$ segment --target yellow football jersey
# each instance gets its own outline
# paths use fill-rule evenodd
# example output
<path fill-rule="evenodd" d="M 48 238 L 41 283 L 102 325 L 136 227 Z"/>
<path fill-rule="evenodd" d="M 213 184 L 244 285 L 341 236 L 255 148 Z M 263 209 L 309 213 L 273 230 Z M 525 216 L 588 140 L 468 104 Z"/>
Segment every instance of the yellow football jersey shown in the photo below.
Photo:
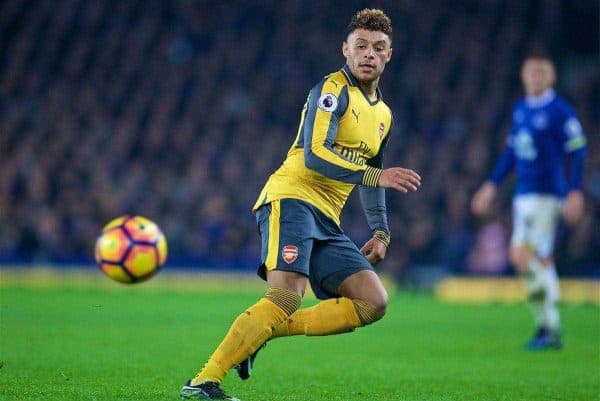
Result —
<path fill-rule="evenodd" d="M 327 76 L 311 90 L 302 112 L 298 133 L 281 167 L 270 176 L 253 208 L 253 212 L 261 206 L 275 200 L 290 198 L 303 200 L 315 206 L 339 225 L 341 211 L 350 193 L 356 184 L 368 187 L 376 187 L 381 174 L 383 150 L 388 140 L 392 122 L 392 115 L 390 109 L 383 101 L 378 88 L 376 101 L 371 101 L 361 89 L 357 80 L 351 73 L 347 65 L 340 70 Z"/>

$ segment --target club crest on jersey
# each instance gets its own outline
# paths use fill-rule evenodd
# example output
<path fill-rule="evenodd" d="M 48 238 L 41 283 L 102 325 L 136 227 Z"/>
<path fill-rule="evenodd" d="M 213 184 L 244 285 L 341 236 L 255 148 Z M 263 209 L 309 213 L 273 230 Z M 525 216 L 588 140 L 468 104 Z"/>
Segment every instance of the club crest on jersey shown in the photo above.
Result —
<path fill-rule="evenodd" d="M 332 112 L 336 110 L 338 106 L 338 100 L 336 96 L 330 93 L 324 93 L 318 100 L 318 107 L 322 110 L 328 112 Z"/>
<path fill-rule="evenodd" d="M 283 247 L 282 253 L 282 257 L 284 261 L 288 264 L 292 263 L 297 259 L 298 255 L 298 249 L 296 246 L 292 245 L 287 245 Z"/>
<path fill-rule="evenodd" d="M 380 122 L 379 129 L 379 135 L 380 139 L 383 137 L 385 129 L 385 126 L 383 122 L 381 124 Z"/>

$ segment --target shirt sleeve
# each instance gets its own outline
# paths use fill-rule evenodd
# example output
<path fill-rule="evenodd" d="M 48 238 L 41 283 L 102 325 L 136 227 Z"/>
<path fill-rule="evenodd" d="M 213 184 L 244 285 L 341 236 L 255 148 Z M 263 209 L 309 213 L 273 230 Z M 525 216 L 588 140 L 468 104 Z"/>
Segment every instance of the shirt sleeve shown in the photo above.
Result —
<path fill-rule="evenodd" d="M 386 201 L 384 188 L 372 188 L 360 186 L 359 191 L 361 201 L 368 224 L 373 234 L 373 236 L 381 240 L 387 245 L 390 243 L 390 232 L 388 223 Z"/>
<path fill-rule="evenodd" d="M 568 180 L 570 190 L 576 190 L 581 189 L 584 166 L 587 154 L 587 142 L 581 125 L 574 111 L 570 108 L 566 108 L 561 130 L 562 139 L 564 150 L 570 157 Z"/>
<path fill-rule="evenodd" d="M 370 187 L 376 187 L 382 170 L 368 165 L 359 165 L 350 161 L 334 150 L 333 146 L 337 134 L 339 123 L 347 108 L 349 99 L 347 86 L 340 86 L 326 80 L 311 90 L 309 96 L 303 134 L 304 138 L 304 154 L 306 167 L 316 171 L 330 178 L 340 181 L 355 184 L 360 184 Z"/>
<path fill-rule="evenodd" d="M 386 201 L 384 188 L 375 188 L 367 187 L 360 185 L 359 192 L 361 202 L 368 224 L 372 232 L 374 237 L 378 239 L 387 245 L 390 243 L 390 232 L 388 223 Z M 368 161 L 367 164 L 373 167 L 383 169 L 383 155 L 389 139 L 391 131 L 391 126 L 388 134 L 384 139 L 377 155 Z"/>
<path fill-rule="evenodd" d="M 496 185 L 502 184 L 501 183 L 512 170 L 515 164 L 515 157 L 513 145 L 512 141 L 512 137 L 513 136 L 509 135 L 506 146 L 504 150 L 498 159 L 494 168 L 491 174 L 488 179 Z"/>
<path fill-rule="evenodd" d="M 580 190 L 582 187 L 583 174 L 585 162 L 587 155 L 587 150 L 584 146 L 584 148 L 580 148 L 570 153 L 569 176 L 569 190 Z"/>
<path fill-rule="evenodd" d="M 571 115 L 566 118 L 564 122 L 562 127 L 562 131 L 563 143 L 565 152 L 569 153 L 577 150 L 586 147 L 587 142 L 581 125 L 579 121 L 575 115 Z"/>

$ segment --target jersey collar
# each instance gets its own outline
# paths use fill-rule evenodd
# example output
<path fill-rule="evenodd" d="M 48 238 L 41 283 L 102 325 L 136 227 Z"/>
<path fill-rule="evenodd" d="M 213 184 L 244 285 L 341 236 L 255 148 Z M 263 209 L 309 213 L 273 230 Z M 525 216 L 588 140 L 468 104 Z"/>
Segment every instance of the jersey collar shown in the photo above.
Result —
<path fill-rule="evenodd" d="M 546 106 L 554 100 L 556 96 L 556 92 L 551 87 L 541 94 L 536 96 L 526 96 L 525 100 L 527 105 L 531 108 L 540 108 Z"/>
<path fill-rule="evenodd" d="M 352 73 L 348 65 L 347 64 L 342 67 L 341 71 L 345 76 L 350 85 L 353 86 L 358 87 L 361 92 L 370 105 L 374 105 L 378 103 L 382 99 L 382 95 L 379 87 L 376 88 L 376 92 L 377 98 L 375 101 L 371 101 L 362 88 L 358 80 Z"/>

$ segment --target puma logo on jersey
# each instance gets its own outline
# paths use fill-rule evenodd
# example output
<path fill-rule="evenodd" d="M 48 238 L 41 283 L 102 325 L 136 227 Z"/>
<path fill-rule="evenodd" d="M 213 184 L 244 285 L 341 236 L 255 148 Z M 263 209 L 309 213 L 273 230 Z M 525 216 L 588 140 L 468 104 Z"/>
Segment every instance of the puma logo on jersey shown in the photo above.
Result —
<path fill-rule="evenodd" d="M 352 113 L 356 119 L 356 123 L 358 123 L 358 119 L 359 119 L 360 112 L 357 113 L 354 109 L 350 110 L 352 111 Z"/>

